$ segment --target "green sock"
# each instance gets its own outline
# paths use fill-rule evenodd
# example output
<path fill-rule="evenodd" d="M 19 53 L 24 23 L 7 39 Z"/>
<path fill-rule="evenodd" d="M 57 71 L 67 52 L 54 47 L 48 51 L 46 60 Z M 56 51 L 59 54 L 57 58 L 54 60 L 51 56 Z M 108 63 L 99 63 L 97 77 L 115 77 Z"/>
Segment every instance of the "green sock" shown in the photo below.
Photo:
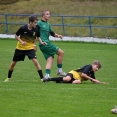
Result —
<path fill-rule="evenodd" d="M 62 64 L 57 64 L 58 69 L 59 68 L 62 68 Z"/>
<path fill-rule="evenodd" d="M 50 69 L 47 69 L 45 70 L 46 74 L 50 74 L 51 69 L 50 71 Z"/>

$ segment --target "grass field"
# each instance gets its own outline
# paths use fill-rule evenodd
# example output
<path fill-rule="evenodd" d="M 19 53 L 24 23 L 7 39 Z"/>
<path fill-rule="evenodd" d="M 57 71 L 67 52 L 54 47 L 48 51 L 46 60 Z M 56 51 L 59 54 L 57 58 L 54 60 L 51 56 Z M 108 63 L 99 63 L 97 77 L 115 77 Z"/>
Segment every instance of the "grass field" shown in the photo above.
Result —
<path fill-rule="evenodd" d="M 0 39 L 0 72 L 1 76 L 0 81 L 0 116 L 3 117 L 64 117 L 113 117 L 115 116 L 109 112 L 117 103 L 117 63 L 116 65 L 117 57 L 117 45 L 105 44 L 88 43 L 68 42 L 52 42 L 57 45 L 64 50 L 65 54 L 63 64 L 63 69 L 67 72 L 72 69 L 77 68 L 83 65 L 87 64 L 92 63 L 93 60 L 97 59 L 102 62 L 102 67 L 96 74 L 98 80 L 103 81 L 110 83 L 109 84 L 103 85 L 93 84 L 89 81 L 84 82 L 80 85 L 64 84 L 57 84 L 53 82 L 47 83 L 43 83 L 39 80 L 38 75 L 32 61 L 29 61 L 27 57 L 24 62 L 19 62 L 16 66 L 12 77 L 12 81 L 7 83 L 2 82 L 7 78 L 7 73 L 14 51 L 17 41 L 13 39 Z M 44 73 L 44 68 L 46 62 L 42 54 L 38 48 L 37 56 L 40 63 Z M 56 55 L 55 58 L 52 69 L 51 76 L 56 76 Z"/>

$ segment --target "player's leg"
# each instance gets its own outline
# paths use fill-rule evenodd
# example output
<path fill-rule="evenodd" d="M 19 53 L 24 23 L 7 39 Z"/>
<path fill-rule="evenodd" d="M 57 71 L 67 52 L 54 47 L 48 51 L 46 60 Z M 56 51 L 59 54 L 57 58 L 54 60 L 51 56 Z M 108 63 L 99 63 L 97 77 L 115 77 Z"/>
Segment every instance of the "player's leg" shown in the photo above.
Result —
<path fill-rule="evenodd" d="M 48 57 L 46 62 L 45 71 L 46 73 L 44 78 L 49 78 L 50 76 L 51 69 L 53 62 L 53 57 L 51 56 L 49 57 Z"/>
<path fill-rule="evenodd" d="M 56 54 L 57 50 L 54 49 L 56 49 L 54 45 L 50 43 L 46 44 L 48 45 L 43 45 L 39 46 L 40 49 L 43 54 L 45 59 L 46 59 L 45 73 L 44 79 L 45 78 L 49 78 L 50 77 L 51 69 L 53 62 L 54 54 Z"/>
<path fill-rule="evenodd" d="M 67 82 L 71 81 L 71 76 L 65 76 L 67 77 L 63 77 L 63 82 Z"/>
<path fill-rule="evenodd" d="M 57 75 L 66 76 L 66 74 L 67 73 L 63 72 L 62 67 L 62 63 L 64 55 L 64 52 L 59 48 L 56 54 L 58 55 L 57 60 L 57 66 L 58 68 Z"/>
<path fill-rule="evenodd" d="M 10 65 L 8 72 L 8 78 L 6 78 L 4 82 L 9 82 L 11 79 L 14 68 L 18 60 L 19 61 L 24 61 L 25 55 L 24 56 L 24 51 L 23 51 L 16 49 L 14 53 L 13 59 Z"/>
<path fill-rule="evenodd" d="M 9 82 L 11 79 L 12 73 L 17 62 L 16 61 L 12 61 L 11 63 L 8 71 L 8 75 L 4 82 Z"/>
<path fill-rule="evenodd" d="M 31 49 L 33 50 L 28 50 L 24 53 L 29 57 L 27 58 L 31 59 L 36 67 L 38 73 L 41 79 L 43 78 L 43 75 L 41 67 L 36 57 L 36 55 L 35 50 Z"/>
<path fill-rule="evenodd" d="M 63 77 L 55 77 L 53 78 L 45 78 L 44 77 L 43 82 L 55 81 L 53 82 L 62 82 L 63 81 Z"/>
<path fill-rule="evenodd" d="M 36 58 L 33 58 L 32 60 L 37 69 L 39 75 L 42 80 L 43 76 L 43 75 L 41 67 L 39 63 Z"/>
<path fill-rule="evenodd" d="M 68 73 L 64 78 L 63 76 L 61 77 L 48 78 L 44 78 L 43 81 L 43 82 L 54 81 L 58 83 L 59 82 L 67 82 L 65 83 L 69 82 L 67 83 L 73 83 L 71 82 L 75 79 L 71 78 L 74 76 L 72 74 Z"/>

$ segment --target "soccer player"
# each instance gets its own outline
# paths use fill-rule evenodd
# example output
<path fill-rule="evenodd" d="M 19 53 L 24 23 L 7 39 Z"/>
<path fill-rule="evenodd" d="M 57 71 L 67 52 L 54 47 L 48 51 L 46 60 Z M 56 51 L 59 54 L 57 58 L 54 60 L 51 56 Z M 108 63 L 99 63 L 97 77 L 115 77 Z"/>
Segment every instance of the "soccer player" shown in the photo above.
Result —
<path fill-rule="evenodd" d="M 73 70 L 70 71 L 70 73 L 69 71 L 65 77 L 48 78 L 48 79 L 45 78 L 44 77 L 43 82 L 54 81 L 57 83 L 68 83 L 77 84 L 81 84 L 83 81 L 90 80 L 95 83 L 101 84 L 105 84 L 105 82 L 101 82 L 95 78 L 95 74 L 94 72 L 98 71 L 102 66 L 100 62 L 101 61 L 95 60 L 92 64 L 84 65 L 83 67 Z"/>
<path fill-rule="evenodd" d="M 58 47 L 50 42 L 49 37 L 49 35 L 63 39 L 61 38 L 64 36 L 55 33 L 52 29 L 49 23 L 48 22 L 49 18 L 50 20 L 50 11 L 46 10 L 42 12 L 42 18 L 39 22 L 38 20 L 37 27 L 39 28 L 40 34 L 40 38 L 47 43 L 47 45 L 43 45 L 40 43 L 39 42 L 39 47 L 43 54 L 47 62 L 46 65 L 45 70 L 46 68 L 45 73 L 46 71 L 45 76 L 45 78 L 49 78 L 50 76 L 51 69 L 53 61 L 54 55 L 56 54 L 58 55 L 57 60 L 57 65 L 58 69 L 57 71 L 57 75 L 66 76 L 66 74 L 67 73 L 63 72 L 62 67 L 62 62 L 64 54 L 64 52 Z"/>
<path fill-rule="evenodd" d="M 117 107 L 116 105 L 114 109 L 111 109 L 111 111 L 113 114 L 117 114 Z"/>
<path fill-rule="evenodd" d="M 38 73 L 41 79 L 43 78 L 43 74 L 41 68 L 41 67 L 37 60 L 35 50 L 36 52 L 36 37 L 42 45 L 47 43 L 43 42 L 42 41 L 39 37 L 40 37 L 40 36 L 39 32 L 36 26 L 38 20 L 36 16 L 30 16 L 29 19 L 29 23 L 25 25 L 20 27 L 18 31 L 16 32 L 15 37 L 18 40 L 16 48 L 14 54 L 13 59 L 10 65 L 8 72 L 8 78 L 4 80 L 6 81 L 3 82 L 9 82 L 11 79 L 12 73 L 17 62 L 20 61 L 24 61 L 26 55 L 27 56 L 28 56 L 29 59 L 31 59 L 36 67 Z"/>

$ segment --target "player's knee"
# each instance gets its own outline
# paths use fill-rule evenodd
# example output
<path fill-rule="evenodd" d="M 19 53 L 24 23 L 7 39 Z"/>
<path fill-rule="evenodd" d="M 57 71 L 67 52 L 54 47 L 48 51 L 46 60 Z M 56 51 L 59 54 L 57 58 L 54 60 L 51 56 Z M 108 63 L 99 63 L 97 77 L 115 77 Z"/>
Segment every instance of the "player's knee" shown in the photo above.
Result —
<path fill-rule="evenodd" d="M 61 50 L 61 55 L 64 56 L 64 52 L 62 51 Z"/>
<path fill-rule="evenodd" d="M 34 64 L 34 65 L 38 65 L 39 64 L 37 60 L 38 59 L 32 59 L 32 60 Z"/>
<path fill-rule="evenodd" d="M 63 77 L 63 81 L 68 82 L 72 79 L 69 77 Z"/>
<path fill-rule="evenodd" d="M 11 67 L 14 67 L 15 66 L 17 62 L 13 61 L 11 64 Z"/>
<path fill-rule="evenodd" d="M 57 53 L 58 55 L 63 56 L 64 56 L 64 53 L 60 48 Z"/>

